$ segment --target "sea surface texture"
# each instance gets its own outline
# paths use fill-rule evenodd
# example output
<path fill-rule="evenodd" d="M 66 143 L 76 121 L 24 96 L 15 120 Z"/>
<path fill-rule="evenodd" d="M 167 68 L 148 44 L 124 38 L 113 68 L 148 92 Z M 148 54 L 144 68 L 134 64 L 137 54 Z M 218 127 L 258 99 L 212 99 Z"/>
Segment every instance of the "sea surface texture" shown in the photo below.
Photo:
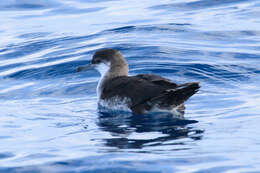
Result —
<path fill-rule="evenodd" d="M 210 172 L 247 173 L 260 172 L 260 0 L 168 0 L 164 1 L 152 0 L 13 0 L 0 0 L 0 7 L 0 172 L 8 173 L 39 172 L 45 173 L 60 172 L 91 172 L 105 173 L 114 172 L 171 173 Z M 195 81 L 200 82 L 201 88 L 199 92 L 186 102 L 185 120 L 177 120 L 171 117 L 158 114 L 150 116 L 138 116 L 119 112 L 115 114 L 102 113 L 97 110 L 96 88 L 99 77 L 98 72 L 92 70 L 76 74 L 76 67 L 90 63 L 94 51 L 103 48 L 115 48 L 122 52 L 129 63 L 131 75 L 142 73 L 152 73 L 166 77 L 177 83 L 191 82 Z"/>

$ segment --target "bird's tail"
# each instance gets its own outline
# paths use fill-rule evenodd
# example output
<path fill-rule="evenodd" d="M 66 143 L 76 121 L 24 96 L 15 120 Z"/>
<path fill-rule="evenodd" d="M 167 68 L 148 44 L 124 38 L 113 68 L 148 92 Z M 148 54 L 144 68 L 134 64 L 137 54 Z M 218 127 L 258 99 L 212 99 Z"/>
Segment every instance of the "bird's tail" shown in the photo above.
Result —
<path fill-rule="evenodd" d="M 187 83 L 180 85 L 177 87 L 173 89 L 170 89 L 166 90 L 158 96 L 153 98 L 152 99 L 151 101 L 155 103 L 156 102 L 160 104 L 162 106 L 168 107 L 169 105 L 173 105 L 177 106 L 183 103 L 187 100 L 193 95 L 197 92 L 198 92 L 199 88 L 200 88 L 199 83 L 195 82 L 191 83 Z"/>

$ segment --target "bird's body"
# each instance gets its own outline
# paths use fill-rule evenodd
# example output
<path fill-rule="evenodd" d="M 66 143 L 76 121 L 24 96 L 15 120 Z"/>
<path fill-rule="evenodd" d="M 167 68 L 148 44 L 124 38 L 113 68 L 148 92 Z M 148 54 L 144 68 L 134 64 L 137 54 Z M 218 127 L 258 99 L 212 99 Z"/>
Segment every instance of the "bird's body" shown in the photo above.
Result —
<path fill-rule="evenodd" d="M 99 81 L 97 88 L 98 102 L 100 106 L 110 109 L 122 110 L 131 111 L 136 114 L 143 114 L 151 112 L 167 112 L 171 113 L 182 112 L 184 111 L 184 103 L 187 99 L 198 91 L 199 87 L 197 82 L 178 85 L 167 79 L 157 75 L 149 74 L 141 74 L 134 76 L 128 76 L 128 64 L 119 51 L 112 49 L 105 49 L 95 53 L 92 60 L 92 66 L 98 70 L 101 74 L 101 78 Z M 80 67 L 79 71 L 85 67 Z"/>

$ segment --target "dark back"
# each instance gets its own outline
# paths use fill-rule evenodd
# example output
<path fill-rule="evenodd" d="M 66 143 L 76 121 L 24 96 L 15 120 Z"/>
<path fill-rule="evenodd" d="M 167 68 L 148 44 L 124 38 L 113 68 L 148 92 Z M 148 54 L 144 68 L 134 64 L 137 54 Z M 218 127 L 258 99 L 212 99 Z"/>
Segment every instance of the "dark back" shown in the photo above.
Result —
<path fill-rule="evenodd" d="M 167 89 L 172 89 L 177 87 L 177 85 L 169 80 L 156 75 L 148 74 L 139 74 L 141 75 L 133 76 L 124 76 L 113 78 L 109 80 L 104 83 L 104 88 L 101 97 L 101 99 L 108 99 L 117 96 L 127 97 L 131 99 L 132 103 L 131 107 L 133 104 L 137 104 L 141 103 L 152 98 L 157 96 Z"/>

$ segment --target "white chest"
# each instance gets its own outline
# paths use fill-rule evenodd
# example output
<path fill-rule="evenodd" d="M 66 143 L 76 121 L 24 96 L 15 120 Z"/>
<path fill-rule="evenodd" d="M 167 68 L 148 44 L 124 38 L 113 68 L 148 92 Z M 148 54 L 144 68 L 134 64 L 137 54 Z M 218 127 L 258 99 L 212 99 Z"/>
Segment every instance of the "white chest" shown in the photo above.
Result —
<path fill-rule="evenodd" d="M 103 88 L 103 84 L 105 80 L 105 78 L 110 68 L 110 64 L 101 63 L 97 65 L 96 64 L 95 69 L 101 74 L 101 78 L 99 80 L 96 91 L 97 93 L 98 99 L 99 101 L 102 93 Z"/>

